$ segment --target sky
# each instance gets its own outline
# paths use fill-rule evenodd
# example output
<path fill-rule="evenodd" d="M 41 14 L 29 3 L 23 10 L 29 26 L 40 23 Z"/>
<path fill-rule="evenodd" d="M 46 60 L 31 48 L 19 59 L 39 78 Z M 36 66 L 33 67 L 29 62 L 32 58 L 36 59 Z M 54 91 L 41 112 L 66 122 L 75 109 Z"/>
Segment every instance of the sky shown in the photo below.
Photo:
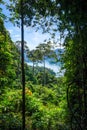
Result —
<path fill-rule="evenodd" d="M 30 50 L 35 49 L 35 47 L 39 45 L 40 43 L 44 43 L 42 42 L 49 37 L 49 34 L 42 34 L 40 30 L 37 32 L 36 33 L 36 29 L 29 27 L 24 27 L 24 40 L 26 41 L 28 46 Z M 6 21 L 5 25 L 7 29 L 10 33 L 10 35 L 13 41 L 15 42 L 19 40 L 21 41 L 21 29 L 19 27 L 15 26 L 14 27 L 11 23 L 7 22 Z"/>
<path fill-rule="evenodd" d="M 31 27 L 28 27 L 24 26 L 24 39 L 27 43 L 28 46 L 30 50 L 35 49 L 35 47 L 39 45 L 41 42 L 42 44 L 45 39 L 49 39 L 50 37 L 50 35 L 48 34 L 42 34 L 41 30 L 38 30 L 36 33 L 36 29 Z M 21 28 L 18 27 L 13 25 L 11 22 L 7 21 L 6 20 L 5 25 L 6 29 L 9 31 L 12 41 L 15 42 L 19 40 L 20 42 L 21 40 Z M 55 65 L 51 65 L 48 63 L 46 63 L 46 67 L 47 67 L 54 70 L 56 72 L 57 72 L 61 69 L 59 67 Z M 5 8 L 2 4 L 3 13 L 8 16 L 9 16 L 9 11 L 5 9 Z M 55 36 L 58 37 L 60 36 Z M 42 66 L 41 64 L 40 66 Z"/>
<path fill-rule="evenodd" d="M 47 34 L 49 33 L 44 33 L 43 35 L 42 30 L 40 30 L 36 31 L 36 28 L 32 27 L 28 27 L 24 26 L 24 40 L 26 41 L 29 48 L 31 50 L 35 49 L 35 47 L 37 47 L 40 43 L 44 43 L 44 40 L 49 40 L 49 38 L 51 38 L 51 35 Z M 15 27 L 11 22 L 7 21 L 9 22 L 5 22 L 5 26 L 7 30 L 8 30 L 13 41 L 14 42 L 19 41 L 17 40 L 21 41 L 21 28 L 20 28 L 15 25 Z M 60 48 L 60 46 L 58 43 L 56 46 L 55 44 L 55 49 L 58 48 Z M 57 33 L 56 38 L 57 39 L 59 39 L 60 36 L 59 33 Z M 53 39 L 51 39 L 51 43 L 52 41 L 53 43 Z M 62 46 L 61 47 L 62 49 Z"/>
<path fill-rule="evenodd" d="M 27 43 L 28 46 L 30 50 L 35 49 L 36 46 L 38 46 L 38 44 L 43 43 L 44 40 L 48 38 L 49 38 L 49 34 L 42 34 L 41 30 L 40 30 L 36 32 L 36 29 L 35 28 L 27 27 L 24 26 L 24 39 Z M 6 29 L 8 30 L 13 41 L 14 42 L 15 42 L 19 40 L 21 41 L 21 28 L 18 27 L 13 25 L 12 23 L 6 20 L 5 25 Z M 3 13 L 7 16 L 9 16 L 10 13 L 9 12 L 5 7 L 6 6 L 0 5 L 2 8 Z M 5 1 L 7 2 L 9 0 Z"/>
<path fill-rule="evenodd" d="M 49 39 L 51 36 L 47 33 L 42 34 L 42 33 L 41 29 L 36 32 L 36 28 L 32 27 L 34 28 L 30 27 L 28 27 L 24 26 L 24 39 L 27 43 L 28 46 L 30 50 L 35 49 L 35 47 L 39 45 L 39 44 L 44 42 L 44 40 Z M 11 22 L 6 20 L 5 25 L 6 29 L 8 30 L 13 41 L 14 42 L 19 41 L 17 40 L 21 41 L 21 28 L 17 27 L 16 25 L 14 26 Z M 10 16 L 10 12 L 6 9 L 6 6 L 2 5 L 0 5 L 2 8 L 3 13 L 7 16 Z M 59 31 L 56 36 L 56 39 L 59 39 L 60 35 L 59 36 Z M 9 0 L 7 0 L 5 1 L 9 3 Z M 52 42 L 53 42 L 52 38 L 51 41 Z M 59 44 L 58 47 L 60 47 Z"/>
<path fill-rule="evenodd" d="M 35 49 L 36 46 L 38 46 L 38 44 L 42 43 L 44 40 L 49 38 L 50 37 L 49 34 L 42 34 L 40 30 L 39 30 L 37 33 L 33 27 L 33 29 L 30 27 L 23 27 L 25 28 L 24 31 L 25 29 L 24 37 L 26 38 L 24 38 L 27 43 L 28 46 L 30 50 Z M 12 23 L 6 22 L 5 25 L 6 29 L 8 30 L 13 41 L 16 42 L 18 40 L 22 41 L 21 40 L 21 29 L 18 27 L 12 25 Z M 56 73 L 60 71 L 60 67 L 58 65 L 54 64 L 55 65 L 48 63 L 50 62 L 46 62 L 46 67 L 51 69 Z M 43 66 L 43 62 L 42 64 L 39 64 L 39 66 Z M 27 64 L 31 65 L 33 64 L 29 63 Z"/>
<path fill-rule="evenodd" d="M 24 26 L 24 39 L 27 43 L 28 46 L 30 50 L 35 49 L 35 47 L 39 45 L 39 44 L 44 42 L 44 40 L 49 39 L 51 36 L 47 33 L 42 34 L 42 33 L 41 29 L 36 32 L 36 28 L 32 27 L 34 28 L 31 27 L 28 27 Z M 21 28 L 17 27 L 16 25 L 14 26 L 10 21 L 6 20 L 5 25 L 6 29 L 8 30 L 13 41 L 14 42 L 19 41 L 17 40 L 21 41 Z M 0 5 L 2 8 L 2 10 L 5 15 L 9 17 L 10 16 L 10 12 L 8 11 L 4 5 Z M 59 31 L 56 36 L 56 39 L 59 39 L 60 35 L 59 37 Z M 7 0 L 5 1 L 9 3 L 9 0 Z M 53 42 L 52 38 L 51 41 L 52 42 Z"/>

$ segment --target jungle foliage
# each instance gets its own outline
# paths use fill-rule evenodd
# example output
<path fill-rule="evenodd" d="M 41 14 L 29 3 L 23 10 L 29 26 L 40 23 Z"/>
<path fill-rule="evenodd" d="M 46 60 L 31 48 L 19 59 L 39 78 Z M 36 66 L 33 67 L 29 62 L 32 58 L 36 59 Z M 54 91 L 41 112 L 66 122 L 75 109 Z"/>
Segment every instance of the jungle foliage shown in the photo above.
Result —
<path fill-rule="evenodd" d="M 26 112 L 25 116 L 26 122 L 26 130 L 32 129 L 30 130 L 40 129 L 38 130 L 45 129 L 51 129 L 55 130 L 60 129 L 60 130 L 64 129 L 66 130 L 67 129 L 66 125 L 65 125 L 67 121 L 65 117 L 67 116 L 66 94 L 65 91 L 66 91 L 66 87 L 64 83 L 65 82 L 65 78 L 63 77 L 57 78 L 55 74 L 52 70 L 45 68 L 45 75 L 46 81 L 44 86 L 43 87 L 44 81 L 44 67 L 40 67 L 36 66 L 34 71 L 35 71 L 33 76 L 33 67 L 28 65 L 25 62 L 25 75 L 26 83 L 25 87 L 26 101 L 26 105 L 25 103 L 26 108 Z M 2 20 L 1 19 L 0 26 L 3 27 L 3 30 L 0 30 L 1 35 L 0 36 L 0 130 L 18 130 L 22 129 L 22 95 L 21 74 L 21 68 L 20 51 L 17 45 L 12 42 L 8 32 L 5 28 Z"/>
<path fill-rule="evenodd" d="M 51 38 L 55 39 L 56 32 L 60 32 L 60 43 L 62 39 L 63 40 L 62 44 L 64 48 L 64 51 L 60 58 L 62 67 L 65 71 L 64 76 L 60 77 L 56 77 L 53 74 L 46 70 L 45 77 L 45 84 L 44 81 L 44 73 L 40 71 L 39 72 L 40 68 L 38 68 L 38 72 L 31 67 L 25 64 L 26 90 L 26 130 L 68 130 L 86 130 L 87 128 L 87 69 L 87 0 L 72 0 L 74 1 L 66 0 L 33 0 L 27 1 L 29 0 L 24 0 L 23 5 L 23 9 L 24 25 L 29 26 L 36 27 L 37 29 L 42 28 L 43 33 L 47 32 L 51 34 Z M 0 129 L 11 130 L 17 130 L 21 129 L 22 125 L 22 119 L 21 115 L 22 109 L 22 100 L 21 95 L 22 91 L 21 80 L 21 69 L 20 52 L 15 44 L 12 42 L 8 32 L 4 27 L 3 20 L 6 17 L 2 13 L 1 7 L 0 9 L 0 102 L 1 100 L 0 109 Z M 21 9 L 21 5 L 20 0 L 9 0 L 11 5 L 6 5 L 11 12 L 11 16 L 9 20 L 18 26 L 20 26 Z M 2 0 L 0 2 L 4 4 Z"/>

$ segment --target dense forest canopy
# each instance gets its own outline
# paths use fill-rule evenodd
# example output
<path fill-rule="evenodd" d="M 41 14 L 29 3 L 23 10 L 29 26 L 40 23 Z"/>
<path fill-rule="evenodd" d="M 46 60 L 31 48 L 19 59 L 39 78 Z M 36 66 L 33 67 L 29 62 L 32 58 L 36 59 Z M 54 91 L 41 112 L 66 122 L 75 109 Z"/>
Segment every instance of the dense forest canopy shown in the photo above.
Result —
<path fill-rule="evenodd" d="M 22 13 L 24 25 L 34 27 L 38 29 L 42 29 L 44 33 L 46 32 L 50 34 L 53 39 L 55 44 L 59 44 L 55 42 L 55 37 L 57 32 L 60 32 L 60 43 L 62 38 L 63 40 L 62 46 L 64 47 L 63 53 L 55 53 L 51 48 L 55 45 L 47 44 L 52 42 L 50 41 L 46 43 L 39 44 L 35 50 L 30 51 L 25 42 L 24 51 L 26 51 L 26 54 L 33 64 L 33 66 L 30 66 L 24 63 L 25 77 L 25 129 L 28 130 L 87 130 L 87 0 L 72 0 L 74 1 L 66 0 L 29 0 L 31 1 L 25 0 L 9 0 L 8 4 L 7 2 L 1 0 L 0 4 L 4 4 L 4 5 L 10 12 L 9 21 L 21 27 L 20 22 L 21 17 L 21 13 Z M 21 41 L 17 41 L 16 44 L 12 41 L 9 33 L 6 29 L 4 25 L 4 21 L 6 17 L 2 12 L 2 8 L 0 8 L 0 130 L 22 130 L 22 87 L 21 78 L 22 74 L 21 67 L 21 54 L 20 47 Z M 46 68 L 45 63 L 46 57 L 52 58 L 57 62 L 61 62 L 61 67 L 65 72 L 63 76 L 56 77 L 54 72 L 51 70 Z M 43 67 L 38 67 L 38 62 L 40 62 L 43 61 Z M 37 66 L 34 64 L 37 63 Z"/>

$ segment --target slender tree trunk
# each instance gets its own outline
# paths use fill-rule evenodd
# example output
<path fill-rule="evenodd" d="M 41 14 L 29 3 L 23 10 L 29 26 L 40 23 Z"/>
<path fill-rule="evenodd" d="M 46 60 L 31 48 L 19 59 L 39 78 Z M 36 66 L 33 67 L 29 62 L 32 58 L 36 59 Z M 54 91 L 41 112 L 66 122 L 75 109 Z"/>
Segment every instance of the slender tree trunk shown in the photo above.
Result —
<path fill-rule="evenodd" d="M 21 0 L 21 54 L 22 60 L 21 64 L 22 70 L 22 88 L 23 86 L 22 93 L 22 130 L 25 130 L 25 77 L 24 64 L 24 22 L 23 9 L 23 0 Z"/>
<path fill-rule="evenodd" d="M 43 79 L 44 77 L 43 86 L 47 85 L 46 84 L 46 78 L 45 67 L 45 55 L 44 57 L 44 75 Z"/>
<path fill-rule="evenodd" d="M 34 74 L 34 60 L 33 62 L 33 76 Z"/>

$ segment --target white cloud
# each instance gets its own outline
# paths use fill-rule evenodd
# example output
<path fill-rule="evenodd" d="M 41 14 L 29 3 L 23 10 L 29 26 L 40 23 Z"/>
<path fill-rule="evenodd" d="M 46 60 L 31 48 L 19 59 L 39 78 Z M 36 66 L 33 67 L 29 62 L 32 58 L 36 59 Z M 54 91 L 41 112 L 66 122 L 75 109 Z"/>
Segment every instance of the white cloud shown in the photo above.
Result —
<path fill-rule="evenodd" d="M 20 38 L 20 35 L 14 35 L 15 38 Z"/>
<path fill-rule="evenodd" d="M 19 41 L 21 41 L 21 39 L 20 35 L 14 35 L 16 34 L 12 35 L 12 39 L 14 42 Z"/>
<path fill-rule="evenodd" d="M 57 65 L 55 64 L 50 64 L 50 63 L 46 61 L 45 67 L 51 69 L 56 73 L 59 73 L 61 68 Z M 38 66 L 42 66 L 43 68 L 44 64 L 43 63 L 39 63 Z M 27 64 L 32 66 L 33 64 L 31 62 L 27 63 Z"/>
<path fill-rule="evenodd" d="M 30 31 L 26 32 L 26 29 L 25 32 L 25 42 L 26 40 L 30 49 L 35 49 L 36 46 L 39 46 L 37 45 L 41 43 L 50 36 L 46 35 L 48 34 L 42 34 L 40 31 L 36 32 L 35 31 L 35 30 L 30 29 Z"/>
<path fill-rule="evenodd" d="M 28 44 L 30 50 L 35 49 L 36 46 L 38 46 L 38 44 L 43 43 L 43 41 L 50 38 L 50 35 L 48 34 L 42 34 L 41 30 L 40 30 L 36 32 L 37 31 L 33 28 L 32 27 L 28 27 L 24 26 L 24 39 Z M 21 40 L 21 28 L 17 27 L 18 26 L 13 26 L 12 23 L 8 23 L 10 22 L 6 23 L 5 24 L 7 29 L 10 33 L 10 35 L 12 39 L 14 42 L 18 40 Z M 58 42 L 59 43 L 55 44 L 54 48 L 60 48 L 59 41 L 59 40 L 58 41 Z M 60 39 L 59 38 L 59 32 L 56 36 L 56 40 L 57 39 Z M 51 42 L 53 42 L 53 39 L 51 39 Z M 63 46 L 60 47 L 63 48 Z"/>
<path fill-rule="evenodd" d="M 12 29 L 8 29 L 9 33 L 12 34 L 13 32 L 13 30 Z"/>
<path fill-rule="evenodd" d="M 43 42 L 43 41 L 49 37 L 49 35 L 47 34 L 42 34 L 41 31 L 36 32 L 34 28 L 28 27 L 24 27 L 24 40 L 27 42 L 30 49 L 31 51 L 31 49 L 35 49 L 36 46 L 39 46 L 37 45 Z M 14 42 L 18 40 L 21 40 L 21 29 L 15 26 L 14 26 L 10 23 L 5 23 L 7 29 L 10 33 L 10 35 L 12 39 Z"/>

